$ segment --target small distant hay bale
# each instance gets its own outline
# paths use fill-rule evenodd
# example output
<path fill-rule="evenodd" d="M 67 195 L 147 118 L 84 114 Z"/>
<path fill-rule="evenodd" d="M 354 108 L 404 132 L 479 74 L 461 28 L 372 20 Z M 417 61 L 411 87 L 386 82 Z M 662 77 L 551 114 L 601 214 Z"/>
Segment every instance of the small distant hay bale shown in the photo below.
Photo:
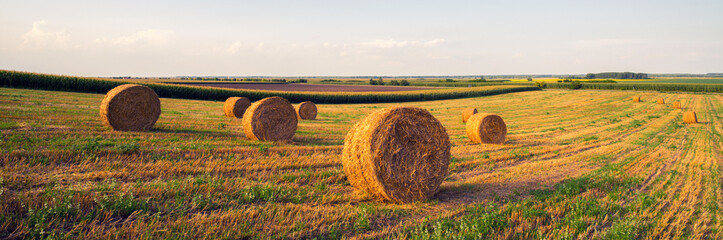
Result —
<path fill-rule="evenodd" d="M 634 97 L 633 96 L 633 101 L 636 102 L 640 102 L 641 100 L 642 99 L 638 96 Z"/>
<path fill-rule="evenodd" d="M 462 119 L 463 123 L 466 123 L 470 117 L 478 112 L 476 108 L 467 108 L 463 110 L 462 115 Z"/>
<path fill-rule="evenodd" d="M 501 144 L 505 142 L 506 135 L 507 131 L 506 124 L 500 116 L 494 114 L 478 113 L 469 118 L 466 127 L 466 134 L 471 141 L 477 143 L 482 143 Z"/>
<path fill-rule="evenodd" d="M 297 128 L 297 120 L 294 108 L 289 101 L 281 97 L 268 97 L 254 103 L 247 109 L 242 119 L 242 123 L 246 136 L 252 140 L 285 142 L 290 141 L 294 135 Z"/>
<path fill-rule="evenodd" d="M 244 97 L 230 97 L 225 101 L 224 106 L 224 113 L 226 117 L 242 118 L 244 113 L 251 104 L 250 100 L 248 98 Z"/>
<path fill-rule="evenodd" d="M 451 156 L 450 152 L 451 146 L 449 137 L 443 125 L 426 110 L 415 107 L 392 107 L 371 114 L 353 126 L 346 136 L 342 156 L 342 164 L 350 184 L 359 190 L 388 201 L 400 203 L 407 203 L 426 199 L 438 192 L 440 185 L 447 176 Z"/>
<path fill-rule="evenodd" d="M 316 106 L 313 102 L 307 101 L 300 103 L 297 109 L 296 108 L 296 112 L 298 119 L 309 120 L 313 120 L 316 118 L 317 114 L 317 108 Z"/>
<path fill-rule="evenodd" d="M 683 119 L 684 123 L 697 123 L 697 117 L 695 112 L 685 112 L 683 115 Z"/>
<path fill-rule="evenodd" d="M 108 126 L 117 131 L 148 131 L 154 126 L 161 112 L 161 107 L 158 95 L 149 87 L 133 84 L 125 84 L 116 87 L 109 91 L 105 96 L 100 106 L 100 117 L 104 125 Z"/>
<path fill-rule="evenodd" d="M 660 104 L 665 104 L 665 100 L 662 98 L 661 98 L 657 100 L 657 103 Z"/>
<path fill-rule="evenodd" d="M 673 103 L 674 108 L 677 109 L 682 109 L 680 101 L 677 101 Z"/>

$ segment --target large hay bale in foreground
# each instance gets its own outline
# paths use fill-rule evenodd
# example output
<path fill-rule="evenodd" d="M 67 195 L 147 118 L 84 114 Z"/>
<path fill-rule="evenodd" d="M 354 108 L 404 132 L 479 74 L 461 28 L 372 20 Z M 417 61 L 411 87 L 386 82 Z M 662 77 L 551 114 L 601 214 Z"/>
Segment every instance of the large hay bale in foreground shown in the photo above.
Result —
<path fill-rule="evenodd" d="M 684 123 L 697 123 L 697 117 L 695 112 L 685 112 L 683 115 L 683 119 Z"/>
<path fill-rule="evenodd" d="M 280 97 L 268 97 L 254 103 L 247 109 L 242 119 L 242 124 L 246 135 L 250 140 L 273 141 L 290 141 L 294 135 L 297 128 L 297 118 L 294 108 L 288 100 Z"/>
<path fill-rule="evenodd" d="M 117 131 L 148 131 L 153 127 L 159 117 L 161 110 L 160 101 L 158 95 L 149 87 L 133 84 L 125 84 L 114 88 L 106 94 L 100 106 L 100 113 L 101 121 L 106 125 Z"/>
<path fill-rule="evenodd" d="M 642 99 L 638 96 L 634 97 L 633 96 L 633 101 L 636 102 L 640 102 L 641 100 Z"/>
<path fill-rule="evenodd" d="M 471 141 L 477 143 L 483 143 L 502 144 L 505 140 L 507 131 L 506 124 L 500 116 L 494 114 L 478 113 L 469 118 L 466 127 L 466 134 Z"/>
<path fill-rule="evenodd" d="M 313 102 L 307 101 L 300 103 L 297 109 L 296 108 L 296 112 L 298 119 L 310 120 L 314 120 L 316 118 L 317 114 L 317 108 L 316 106 Z"/>
<path fill-rule="evenodd" d="M 224 106 L 224 113 L 226 117 L 242 118 L 244 113 L 251 104 L 250 100 L 248 98 L 244 97 L 230 97 L 225 101 Z"/>
<path fill-rule="evenodd" d="M 462 115 L 462 119 L 463 123 L 466 123 L 470 117 L 478 112 L 476 108 L 467 108 L 463 110 Z"/>
<path fill-rule="evenodd" d="M 662 98 L 661 98 L 657 100 L 657 103 L 660 104 L 665 104 L 665 100 Z"/>
<path fill-rule="evenodd" d="M 393 107 L 370 114 L 352 127 L 346 136 L 342 156 L 342 163 L 349 182 L 357 189 L 386 200 L 401 203 L 406 203 L 426 199 L 436 193 L 448 173 L 451 145 L 449 137 L 443 125 L 426 110 L 415 107 Z"/>
<path fill-rule="evenodd" d="M 682 109 L 682 107 L 680 101 L 677 101 L 673 103 L 673 107 L 676 109 Z"/>

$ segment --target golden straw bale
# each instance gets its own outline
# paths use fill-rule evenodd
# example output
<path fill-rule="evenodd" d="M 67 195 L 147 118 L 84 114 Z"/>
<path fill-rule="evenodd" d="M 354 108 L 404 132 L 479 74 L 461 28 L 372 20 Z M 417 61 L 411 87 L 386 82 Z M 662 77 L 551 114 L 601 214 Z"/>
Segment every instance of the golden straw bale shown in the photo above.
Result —
<path fill-rule="evenodd" d="M 641 100 L 639 96 L 635 96 L 637 97 L 633 97 L 633 101 L 636 102 L 640 102 Z"/>
<path fill-rule="evenodd" d="M 281 97 L 268 97 L 254 103 L 247 109 L 245 114 L 243 114 L 242 123 L 246 135 L 250 140 L 273 141 L 280 141 L 278 142 L 290 141 L 294 135 L 297 128 L 297 120 L 294 108 L 289 101 Z"/>
<path fill-rule="evenodd" d="M 665 100 L 662 98 L 661 98 L 657 100 L 657 103 L 660 104 L 665 104 Z"/>
<path fill-rule="evenodd" d="M 677 109 L 682 109 L 681 102 L 679 101 L 677 101 L 673 103 L 674 108 Z"/>
<path fill-rule="evenodd" d="M 686 123 L 697 123 L 697 117 L 695 112 L 685 112 L 683 115 L 683 121 Z"/>
<path fill-rule="evenodd" d="M 355 188 L 387 201 L 402 203 L 407 203 L 426 199 L 436 193 L 448 173 L 451 145 L 449 137 L 443 125 L 426 110 L 415 107 L 391 107 L 371 114 L 353 126 L 346 136 L 342 156 L 343 167 L 349 181 Z"/>
<path fill-rule="evenodd" d="M 230 97 L 225 101 L 224 106 L 224 113 L 226 117 L 242 118 L 244 113 L 246 110 L 251 104 L 250 100 L 248 98 L 244 97 Z"/>
<path fill-rule="evenodd" d="M 298 119 L 310 120 L 314 120 L 316 118 L 317 114 L 317 108 L 316 106 L 313 102 L 307 101 L 300 103 L 296 111 Z"/>
<path fill-rule="evenodd" d="M 476 108 L 467 108 L 463 110 L 462 115 L 462 119 L 463 123 L 466 123 L 470 117 L 478 112 Z"/>
<path fill-rule="evenodd" d="M 500 116 L 494 114 L 478 113 L 469 118 L 466 127 L 466 132 L 468 137 L 472 142 L 479 143 L 485 143 L 502 144 L 505 140 L 507 131 L 506 124 Z"/>
<path fill-rule="evenodd" d="M 160 100 L 156 93 L 149 87 L 133 84 L 124 84 L 114 88 L 107 93 L 101 103 L 100 108 L 100 117 L 104 125 L 108 126 L 117 131 L 148 131 L 154 126 L 161 112 Z"/>

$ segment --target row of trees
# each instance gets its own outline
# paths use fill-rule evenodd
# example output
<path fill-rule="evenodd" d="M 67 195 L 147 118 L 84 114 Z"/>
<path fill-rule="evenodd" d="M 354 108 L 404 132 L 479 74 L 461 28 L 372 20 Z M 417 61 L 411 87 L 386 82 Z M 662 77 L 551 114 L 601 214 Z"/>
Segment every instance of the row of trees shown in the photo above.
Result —
<path fill-rule="evenodd" d="M 649 79 L 648 74 L 644 73 L 622 72 L 605 72 L 601 73 L 589 73 L 585 75 L 585 79 Z"/>
<path fill-rule="evenodd" d="M 399 80 L 401 81 L 396 80 L 392 80 L 388 83 L 391 85 L 396 86 L 408 86 L 410 85 L 409 81 L 405 80 Z M 385 85 L 385 83 L 384 81 L 381 77 L 376 80 L 372 78 L 370 78 L 369 83 L 371 85 Z"/>

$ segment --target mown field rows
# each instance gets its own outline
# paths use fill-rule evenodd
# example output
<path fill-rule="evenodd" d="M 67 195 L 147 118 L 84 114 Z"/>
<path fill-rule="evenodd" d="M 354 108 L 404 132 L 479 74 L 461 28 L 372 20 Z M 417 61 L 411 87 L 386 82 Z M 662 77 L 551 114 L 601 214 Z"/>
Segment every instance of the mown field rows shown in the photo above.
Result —
<path fill-rule="evenodd" d="M 279 144 L 248 141 L 243 134 L 240 121 L 223 117 L 222 102 L 171 99 L 162 99 L 163 112 L 153 131 L 144 133 L 111 132 L 98 121 L 98 106 L 104 95 L 1 88 L 0 93 L 0 149 L 0 238 L 56 236 L 118 238 L 328 238 L 351 237 L 432 239 L 463 238 L 700 238 L 723 239 L 721 219 L 723 144 L 723 94 L 688 94 L 628 91 L 554 90 L 513 93 L 486 97 L 394 104 L 318 104 L 319 116 L 315 121 L 301 120 L 293 144 Z M 348 184 L 339 160 L 344 137 L 355 121 L 376 110 L 396 105 L 410 105 L 428 109 L 447 129 L 453 144 L 451 170 L 438 195 L 427 201 L 408 204 L 383 203 L 356 191 Z M 470 144 L 466 138 L 460 112 L 469 106 L 500 115 L 508 125 L 508 140 L 504 145 Z M 700 124 L 682 124 L 682 111 L 696 110 Z M 684 110 L 654 103 L 657 98 L 682 101 Z M 642 96 L 643 102 L 633 103 L 631 96 Z"/>

